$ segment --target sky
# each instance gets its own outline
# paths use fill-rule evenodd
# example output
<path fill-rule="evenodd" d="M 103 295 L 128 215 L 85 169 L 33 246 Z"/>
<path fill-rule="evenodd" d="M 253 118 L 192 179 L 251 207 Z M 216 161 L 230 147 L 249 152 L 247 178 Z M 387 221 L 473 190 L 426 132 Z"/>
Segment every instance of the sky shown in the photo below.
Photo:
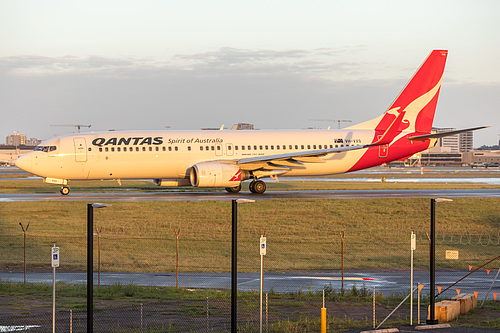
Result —
<path fill-rule="evenodd" d="M 253 123 L 259 129 L 337 128 L 339 120 L 349 120 L 353 124 L 377 117 L 385 111 L 430 52 L 434 49 L 447 49 L 449 54 L 434 123 L 438 127 L 464 128 L 485 125 L 492 127 L 475 132 L 474 147 L 498 144 L 500 131 L 500 0 L 351 1 L 296 1 L 292 0 L 240 1 L 156 1 L 152 0 L 128 1 L 5 0 L 0 2 L 0 142 L 15 131 L 43 140 L 77 131 L 75 127 L 54 125 L 92 125 L 81 131 L 124 130 L 193 130 L 224 125 L 226 129 L 239 122 Z"/>

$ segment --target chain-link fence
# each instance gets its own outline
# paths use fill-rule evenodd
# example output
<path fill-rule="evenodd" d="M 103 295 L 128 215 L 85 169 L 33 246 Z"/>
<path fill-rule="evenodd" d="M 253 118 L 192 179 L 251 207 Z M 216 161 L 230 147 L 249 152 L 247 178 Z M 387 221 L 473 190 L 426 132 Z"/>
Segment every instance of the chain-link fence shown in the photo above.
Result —
<path fill-rule="evenodd" d="M 257 331 L 260 323 L 259 291 L 260 271 L 259 240 L 263 233 L 267 239 L 267 252 L 264 262 L 264 328 L 273 331 L 301 331 L 319 327 L 323 289 L 329 311 L 329 328 L 372 327 L 373 307 L 371 299 L 375 292 L 375 320 L 378 324 L 410 290 L 410 234 L 416 232 L 418 249 L 414 252 L 415 282 L 423 284 L 421 312 L 423 322 L 427 313 L 429 285 L 429 226 L 428 207 L 421 208 L 421 217 L 405 216 L 405 212 L 395 212 L 372 205 L 373 213 L 360 216 L 334 210 L 335 201 L 311 201 L 302 206 L 301 201 L 276 200 L 264 207 L 240 206 L 238 228 L 238 326 L 240 331 Z M 213 332 L 230 330 L 230 307 L 231 228 L 229 203 L 209 203 L 202 211 L 180 208 L 190 221 L 184 222 L 166 212 L 162 217 L 140 218 L 140 213 L 116 216 L 110 208 L 95 215 L 94 254 L 94 277 L 95 289 L 94 328 L 100 332 L 180 332 L 184 331 Z M 57 330 L 81 332 L 86 330 L 85 294 L 86 272 L 86 219 L 81 215 L 77 218 L 3 218 L 0 222 L 4 231 L 0 239 L 3 254 L 0 258 L 2 299 L 0 307 L 0 326 L 25 328 L 31 332 L 46 331 L 52 326 L 51 299 L 52 272 L 49 255 L 53 243 L 60 247 L 60 266 L 57 270 Z M 499 208 L 492 206 L 490 211 L 469 215 L 454 226 L 453 216 L 436 216 L 439 223 L 436 238 L 436 284 L 444 289 L 500 254 Z M 500 289 L 499 283 L 492 283 L 500 265 L 498 260 L 481 268 L 449 289 L 441 297 L 449 298 L 458 292 L 465 293 L 479 292 L 479 299 L 486 297 L 486 291 L 492 286 L 489 298 Z M 406 303 L 391 320 L 408 323 L 409 307 Z M 24 233 L 19 222 L 25 227 L 29 223 L 24 250 Z M 471 220 L 479 223 L 488 227 L 478 228 L 471 226 Z M 26 287 L 24 285 L 24 253 L 26 253 Z M 418 311 L 415 298 L 414 319 Z M 24 294 L 23 288 L 34 288 Z M 148 209 L 165 209 L 156 207 L 150 205 Z"/>

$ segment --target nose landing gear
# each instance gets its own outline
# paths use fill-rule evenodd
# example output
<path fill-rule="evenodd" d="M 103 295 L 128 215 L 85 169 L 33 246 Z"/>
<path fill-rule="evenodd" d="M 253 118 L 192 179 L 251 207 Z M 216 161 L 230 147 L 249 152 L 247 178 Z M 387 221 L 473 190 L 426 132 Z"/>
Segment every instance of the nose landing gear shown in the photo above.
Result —
<path fill-rule="evenodd" d="M 62 188 L 61 186 L 60 193 L 63 195 L 68 195 L 70 192 L 70 188 L 67 186 L 63 186 Z"/>

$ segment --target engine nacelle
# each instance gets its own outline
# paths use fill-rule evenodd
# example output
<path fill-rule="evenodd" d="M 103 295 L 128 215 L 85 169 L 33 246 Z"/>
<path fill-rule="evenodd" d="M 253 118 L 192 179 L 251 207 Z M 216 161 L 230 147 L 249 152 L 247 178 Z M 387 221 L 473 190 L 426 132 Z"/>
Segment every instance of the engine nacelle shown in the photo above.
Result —
<path fill-rule="evenodd" d="M 248 172 L 240 170 L 237 166 L 229 164 L 206 162 L 208 163 L 200 163 L 193 166 L 190 172 L 190 182 L 192 186 L 199 187 L 236 187 L 244 180 L 249 179 L 249 175 Z"/>
<path fill-rule="evenodd" d="M 187 179 L 153 179 L 153 183 L 157 186 L 173 187 L 182 186 L 189 186 L 190 184 L 189 180 Z"/>

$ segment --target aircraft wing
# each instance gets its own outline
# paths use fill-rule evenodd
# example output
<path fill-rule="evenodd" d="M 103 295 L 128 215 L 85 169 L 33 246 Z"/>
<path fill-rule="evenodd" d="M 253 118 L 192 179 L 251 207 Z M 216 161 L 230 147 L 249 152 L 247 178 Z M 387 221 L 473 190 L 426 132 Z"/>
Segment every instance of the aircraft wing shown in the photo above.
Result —
<path fill-rule="evenodd" d="M 294 152 L 279 154 L 253 157 L 240 159 L 233 162 L 242 170 L 253 171 L 253 174 L 259 177 L 270 176 L 282 174 L 292 169 L 305 168 L 304 163 L 324 163 L 326 162 L 319 157 L 334 153 L 340 153 L 349 151 L 363 149 L 378 145 L 379 144 L 373 143 L 374 144 L 362 145 L 358 145 L 345 147 L 313 150 L 298 152 Z"/>

